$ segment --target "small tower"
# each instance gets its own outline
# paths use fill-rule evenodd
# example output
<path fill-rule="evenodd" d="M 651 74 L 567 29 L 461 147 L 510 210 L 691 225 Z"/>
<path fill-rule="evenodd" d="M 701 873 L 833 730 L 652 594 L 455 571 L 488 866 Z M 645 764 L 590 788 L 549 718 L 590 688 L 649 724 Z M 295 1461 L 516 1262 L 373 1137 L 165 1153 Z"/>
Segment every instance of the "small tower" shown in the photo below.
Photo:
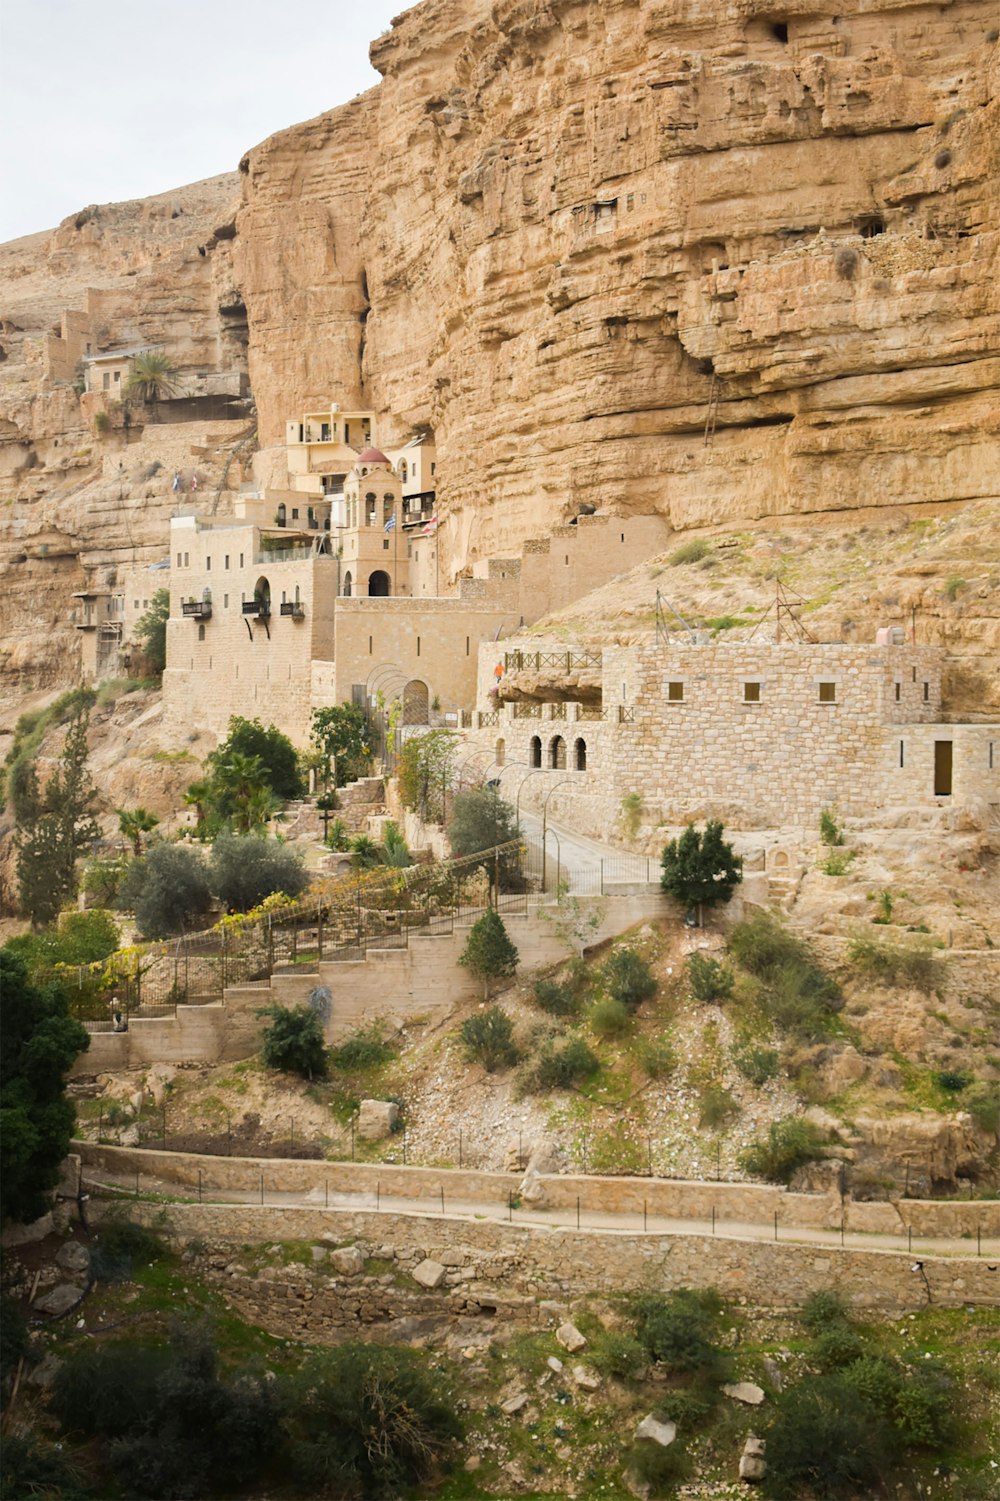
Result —
<path fill-rule="evenodd" d="M 376 448 L 366 448 L 359 455 L 344 484 L 345 525 L 342 531 L 342 591 L 343 595 L 394 596 L 409 594 L 409 575 L 406 537 L 401 535 L 402 513 L 402 482 L 386 455 Z"/>

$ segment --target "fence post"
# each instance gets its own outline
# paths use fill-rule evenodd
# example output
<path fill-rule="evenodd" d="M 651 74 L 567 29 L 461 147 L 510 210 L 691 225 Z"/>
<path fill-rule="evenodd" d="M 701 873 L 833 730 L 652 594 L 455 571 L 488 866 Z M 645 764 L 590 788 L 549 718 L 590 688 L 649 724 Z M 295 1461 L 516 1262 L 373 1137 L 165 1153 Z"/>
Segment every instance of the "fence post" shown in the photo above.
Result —
<path fill-rule="evenodd" d="M 576 1227 L 578 1231 L 580 1228 L 580 1210 L 581 1212 L 580 1196 L 578 1195 L 576 1199 Z"/>
<path fill-rule="evenodd" d="M 463 1135 L 461 1127 L 459 1130 L 459 1168 L 461 1169 L 463 1165 Z"/>
<path fill-rule="evenodd" d="M 262 1171 L 260 1174 L 260 1201 L 262 1207 L 264 1204 L 264 1176 Z"/>
<path fill-rule="evenodd" d="M 601 857 L 600 862 L 600 895 L 603 896 L 605 888 L 604 881 L 604 857 Z"/>
<path fill-rule="evenodd" d="M 647 1202 L 645 1198 L 643 1201 L 643 1228 L 644 1234 L 647 1230 Z"/>
<path fill-rule="evenodd" d="M 777 1241 L 778 1239 L 778 1213 L 777 1209 L 774 1213 L 774 1240 Z"/>
<path fill-rule="evenodd" d="M 323 957 L 323 923 L 322 906 L 317 906 L 317 932 L 318 954 L 318 961 L 322 963 Z"/>

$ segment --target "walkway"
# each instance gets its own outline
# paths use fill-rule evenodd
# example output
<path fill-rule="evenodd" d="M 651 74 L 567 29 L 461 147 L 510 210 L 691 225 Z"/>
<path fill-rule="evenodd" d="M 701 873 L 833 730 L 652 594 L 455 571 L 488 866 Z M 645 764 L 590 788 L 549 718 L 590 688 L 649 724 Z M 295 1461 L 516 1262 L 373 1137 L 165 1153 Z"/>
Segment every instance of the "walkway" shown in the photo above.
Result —
<path fill-rule="evenodd" d="M 659 879 L 659 867 L 654 859 L 631 853 L 580 834 L 549 818 L 546 822 L 546 889 L 553 892 L 560 881 L 566 881 L 569 894 L 598 895 L 613 886 L 628 885 L 656 885 Z M 525 841 L 540 866 L 542 853 L 542 818 L 523 809 L 519 816 Z"/>

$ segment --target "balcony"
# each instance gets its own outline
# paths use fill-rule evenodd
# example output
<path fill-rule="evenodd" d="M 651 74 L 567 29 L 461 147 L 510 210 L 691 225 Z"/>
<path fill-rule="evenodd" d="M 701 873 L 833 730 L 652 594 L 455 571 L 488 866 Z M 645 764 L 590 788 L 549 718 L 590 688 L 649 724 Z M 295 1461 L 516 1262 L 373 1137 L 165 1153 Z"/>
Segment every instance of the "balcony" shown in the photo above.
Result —
<path fill-rule="evenodd" d="M 294 619 L 305 619 L 305 605 L 298 601 L 288 601 L 280 603 L 280 615 L 283 617 L 290 617 Z M 244 606 L 244 613 L 246 613 L 246 606 Z"/>
<path fill-rule="evenodd" d="M 183 601 L 181 607 L 182 617 L 203 620 L 211 619 L 212 614 L 212 605 L 210 601 L 202 600 Z"/>
<path fill-rule="evenodd" d="M 271 610 L 269 601 L 258 598 L 248 601 L 244 601 L 241 606 L 243 617 L 257 617 L 263 619 L 270 618 Z"/>

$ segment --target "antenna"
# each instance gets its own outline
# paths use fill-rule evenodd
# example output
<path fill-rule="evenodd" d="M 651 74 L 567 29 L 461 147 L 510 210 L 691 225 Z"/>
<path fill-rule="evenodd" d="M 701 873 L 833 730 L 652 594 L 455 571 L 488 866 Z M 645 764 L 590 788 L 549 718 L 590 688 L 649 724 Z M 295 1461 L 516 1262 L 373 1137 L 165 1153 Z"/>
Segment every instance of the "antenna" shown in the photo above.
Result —
<path fill-rule="evenodd" d="M 787 589 L 780 578 L 776 578 L 775 600 L 758 622 L 747 639 L 751 642 L 768 620 L 773 620 L 775 644 L 780 643 L 784 636 L 787 640 L 816 644 L 816 639 L 801 622 L 799 611 L 807 602 L 793 590 Z"/>
<path fill-rule="evenodd" d="M 696 635 L 694 630 L 672 605 L 668 599 L 657 589 L 656 594 L 655 617 L 656 639 L 657 643 L 663 645 L 669 645 L 671 641 L 671 628 L 667 621 L 667 611 L 687 634 L 692 643 L 696 642 Z"/>

